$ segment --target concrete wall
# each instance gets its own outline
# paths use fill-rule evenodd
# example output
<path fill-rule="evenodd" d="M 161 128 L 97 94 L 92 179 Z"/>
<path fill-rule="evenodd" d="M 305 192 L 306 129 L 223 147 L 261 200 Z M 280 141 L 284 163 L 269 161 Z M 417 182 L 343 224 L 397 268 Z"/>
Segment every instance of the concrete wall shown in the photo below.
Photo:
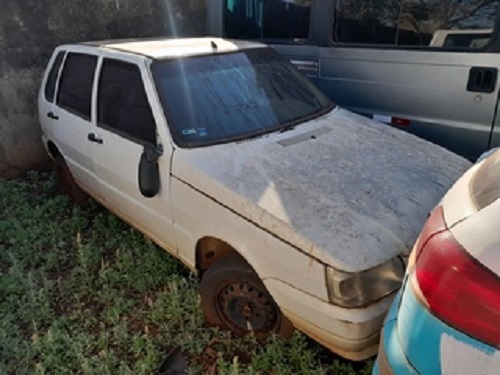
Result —
<path fill-rule="evenodd" d="M 117 38 L 163 36 L 191 36 L 204 34 L 205 21 L 204 0 L 37 0 L 2 0 L 0 16 L 0 177 L 16 177 L 27 170 L 47 166 L 49 161 L 41 143 L 36 101 L 41 77 L 54 47 L 60 44 L 90 40 Z"/>

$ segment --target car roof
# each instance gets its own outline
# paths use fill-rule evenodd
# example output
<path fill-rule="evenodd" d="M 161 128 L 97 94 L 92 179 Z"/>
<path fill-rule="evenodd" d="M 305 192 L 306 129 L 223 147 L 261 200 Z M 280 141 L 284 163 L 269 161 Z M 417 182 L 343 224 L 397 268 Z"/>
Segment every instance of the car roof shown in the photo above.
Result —
<path fill-rule="evenodd" d="M 240 50 L 265 47 L 265 45 L 260 43 L 236 40 L 231 40 L 214 37 L 205 37 L 201 38 L 182 38 L 140 39 L 109 40 L 81 43 L 81 45 L 92 46 L 104 49 L 111 49 L 144 56 L 154 59 L 163 59 L 226 53 Z"/>

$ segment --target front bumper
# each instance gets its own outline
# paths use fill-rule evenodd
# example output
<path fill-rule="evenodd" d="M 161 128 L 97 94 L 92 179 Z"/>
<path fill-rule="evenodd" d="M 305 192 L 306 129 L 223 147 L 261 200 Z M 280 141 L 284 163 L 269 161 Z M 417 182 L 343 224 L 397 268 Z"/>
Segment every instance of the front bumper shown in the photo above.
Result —
<path fill-rule="evenodd" d="M 381 328 L 385 314 L 391 303 L 394 295 L 389 296 L 367 307 L 350 309 L 338 307 L 299 290 L 279 280 L 273 279 L 266 279 L 264 283 L 285 315 L 289 318 L 296 328 L 300 330 L 332 351 L 349 360 L 360 361 L 374 356 L 377 352 Z"/>

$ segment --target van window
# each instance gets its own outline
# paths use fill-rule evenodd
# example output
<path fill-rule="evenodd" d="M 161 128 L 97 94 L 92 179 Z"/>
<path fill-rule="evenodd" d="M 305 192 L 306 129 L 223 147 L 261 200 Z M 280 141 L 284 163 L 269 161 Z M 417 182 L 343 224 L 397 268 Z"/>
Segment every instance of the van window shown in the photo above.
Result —
<path fill-rule="evenodd" d="M 226 37 L 241 39 L 270 39 L 277 40 L 284 39 L 288 41 L 303 42 L 307 40 L 309 33 L 309 21 L 310 17 L 312 0 L 225 0 L 224 27 Z"/>
<path fill-rule="evenodd" d="M 46 101 L 52 102 L 54 98 L 56 83 L 60 68 L 62 62 L 64 57 L 65 52 L 63 51 L 58 53 L 50 70 L 45 87 L 44 93 Z"/>
<path fill-rule="evenodd" d="M 334 25 L 334 40 L 343 43 L 351 43 L 394 46 L 412 46 L 469 50 L 479 49 L 487 45 L 492 36 L 497 8 L 500 1 L 469 1 L 457 0 L 444 2 L 440 1 L 382 0 L 341 0 Z"/>
<path fill-rule="evenodd" d="M 109 59 L 104 59 L 101 71 L 98 92 L 98 105 L 97 109 L 98 115 L 98 126 L 104 127 L 119 134 L 140 142 L 144 142 L 152 144 L 156 144 L 156 128 L 154 118 L 147 98 L 139 68 L 136 65 L 120 61 Z"/>
<path fill-rule="evenodd" d="M 91 101 L 93 81 L 97 60 L 96 56 L 77 53 L 68 53 L 64 66 L 60 84 L 60 88 L 58 93 L 57 104 L 71 112 L 84 118 L 90 121 L 91 111 Z"/>

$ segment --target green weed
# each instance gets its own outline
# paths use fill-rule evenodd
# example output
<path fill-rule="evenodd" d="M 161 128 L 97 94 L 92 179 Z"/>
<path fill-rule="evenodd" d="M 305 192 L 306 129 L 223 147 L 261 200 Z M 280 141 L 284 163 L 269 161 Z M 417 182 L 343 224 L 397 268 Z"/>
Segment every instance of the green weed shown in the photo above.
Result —
<path fill-rule="evenodd" d="M 252 374 L 370 374 L 372 362 L 356 365 L 338 359 L 322 347 L 298 332 L 288 342 L 274 337 L 261 345 L 252 336 L 234 340 L 228 333 L 206 327 L 199 307 L 198 280 L 187 272 L 179 262 L 117 218 L 92 201 L 80 207 L 73 206 L 67 199 L 56 194 L 52 174 L 30 173 L 23 179 L 11 181 L 0 180 L 0 374 L 152 374 L 172 347 L 180 346 L 189 364 L 189 373 Z"/>

